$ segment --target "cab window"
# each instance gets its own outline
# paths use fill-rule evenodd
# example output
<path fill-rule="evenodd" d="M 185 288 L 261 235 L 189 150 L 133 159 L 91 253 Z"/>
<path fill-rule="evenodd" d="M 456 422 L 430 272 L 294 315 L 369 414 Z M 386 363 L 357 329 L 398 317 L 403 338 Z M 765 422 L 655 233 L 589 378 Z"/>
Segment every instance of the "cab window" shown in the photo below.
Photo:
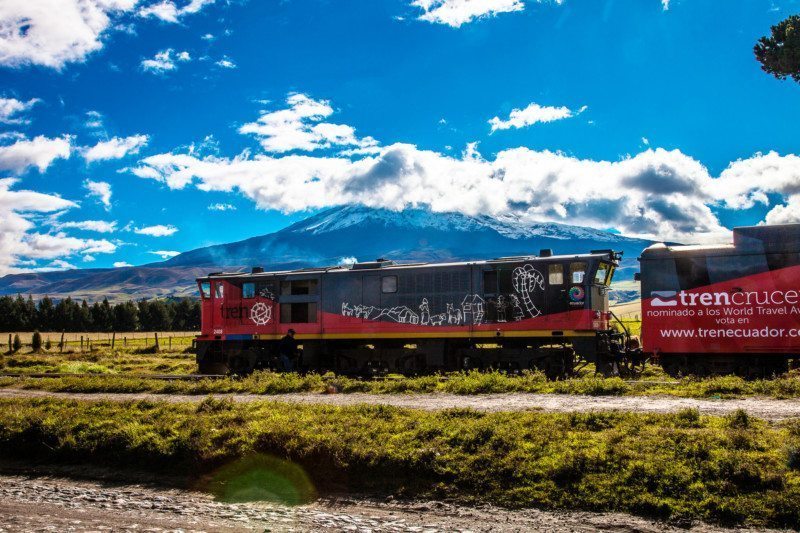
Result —
<path fill-rule="evenodd" d="M 599 284 L 609 285 L 613 274 L 614 268 L 612 265 L 605 263 L 600 263 L 595 274 L 594 279 L 594 283 Z"/>
<path fill-rule="evenodd" d="M 585 275 L 587 268 L 587 264 L 584 262 L 574 262 L 570 264 L 570 279 L 572 284 L 580 284 L 584 282 Z"/>
<path fill-rule="evenodd" d="M 215 290 L 215 298 L 218 299 L 222 299 L 224 295 L 224 287 L 222 283 L 223 282 L 217 282 L 214 284 Z"/>
<path fill-rule="evenodd" d="M 211 286 L 210 282 L 203 282 L 200 284 L 201 296 L 204 299 L 209 299 L 211 296 Z"/>
<path fill-rule="evenodd" d="M 559 285 L 563 284 L 563 265 L 559 264 L 550 264 L 548 267 L 548 281 L 550 285 Z"/>
<path fill-rule="evenodd" d="M 255 282 L 247 282 L 242 284 L 242 299 L 251 299 L 255 297 Z"/>

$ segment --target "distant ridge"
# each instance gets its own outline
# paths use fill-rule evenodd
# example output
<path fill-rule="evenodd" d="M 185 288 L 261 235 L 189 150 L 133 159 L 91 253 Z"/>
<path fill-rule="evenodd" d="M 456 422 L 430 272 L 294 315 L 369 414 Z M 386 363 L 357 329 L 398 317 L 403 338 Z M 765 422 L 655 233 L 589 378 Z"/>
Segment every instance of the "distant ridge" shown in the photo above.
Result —
<path fill-rule="evenodd" d="M 615 233 L 564 224 L 524 222 L 512 216 L 494 218 L 484 215 L 471 216 L 458 213 L 436 213 L 419 208 L 396 211 L 358 206 L 344 206 L 325 210 L 276 232 L 230 243 L 200 248 L 182 253 L 166 261 L 135 267 L 8 275 L 0 279 L 0 294 L 30 293 L 41 296 L 101 299 L 105 296 L 114 299 L 195 295 L 194 279 L 213 270 L 236 270 L 258 265 L 268 270 L 339 264 L 353 258 L 363 261 L 384 257 L 401 261 L 437 261 L 472 260 L 519 255 L 537 255 L 542 248 L 552 248 L 556 254 L 585 253 L 593 249 L 613 249 L 625 252 L 625 259 L 617 279 L 630 279 L 636 266 L 636 257 L 651 241 L 626 237 Z"/>

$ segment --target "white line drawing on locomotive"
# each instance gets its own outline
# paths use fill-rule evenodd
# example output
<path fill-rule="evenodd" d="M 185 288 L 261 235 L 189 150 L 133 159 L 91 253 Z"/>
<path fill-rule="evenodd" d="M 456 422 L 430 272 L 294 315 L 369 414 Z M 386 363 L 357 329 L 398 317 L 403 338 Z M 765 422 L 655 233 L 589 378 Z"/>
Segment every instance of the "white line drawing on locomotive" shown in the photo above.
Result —
<path fill-rule="evenodd" d="M 497 319 L 496 319 L 498 323 L 502 323 L 507 322 L 506 313 L 506 304 L 504 296 L 502 294 L 497 297 L 495 304 L 497 311 Z"/>
<path fill-rule="evenodd" d="M 514 307 L 513 321 L 519 321 L 525 318 L 525 315 L 523 310 L 518 296 L 512 293 L 510 296 L 512 306 Z"/>
<path fill-rule="evenodd" d="M 276 301 L 275 295 L 273 293 L 267 286 L 263 286 L 258 292 L 258 295 L 261 297 Z"/>
<path fill-rule="evenodd" d="M 479 294 L 467 294 L 458 307 L 452 302 L 445 303 L 446 312 L 432 315 L 428 298 L 424 296 L 419 305 L 419 313 L 406 306 L 382 308 L 342 302 L 341 315 L 371 320 L 387 319 L 394 322 L 406 324 L 438 326 L 445 325 L 480 325 L 484 321 L 487 302 Z M 496 300 L 488 302 L 497 308 L 497 323 L 524 320 L 528 315 L 532 318 L 541 315 L 542 311 L 535 306 L 532 295 L 536 289 L 544 290 L 544 276 L 529 263 L 514 269 L 512 273 L 512 284 L 517 294 L 499 295 Z M 508 307 L 512 307 L 512 316 L 508 315 Z"/>
<path fill-rule="evenodd" d="M 447 312 L 438 314 L 431 314 L 428 299 L 424 297 L 419 305 L 420 313 L 415 312 L 407 306 L 397 306 L 389 308 L 381 308 L 343 302 L 341 308 L 342 316 L 352 317 L 373 320 L 378 320 L 385 318 L 391 321 L 404 324 L 440 326 L 445 325 L 463 325 L 471 322 L 476 325 L 483 322 L 485 301 L 477 294 L 467 294 L 463 300 L 460 307 L 456 308 L 451 302 L 446 304 Z"/>
<path fill-rule="evenodd" d="M 472 322 L 472 324 L 477 325 L 481 324 L 483 320 L 485 303 L 484 299 L 480 296 L 476 294 L 467 295 L 462 302 L 461 306 L 463 313 L 463 317 L 464 323 Z"/>
<path fill-rule="evenodd" d="M 541 315 L 541 311 L 534 305 L 531 294 L 536 287 L 544 291 L 544 276 L 530 264 L 525 265 L 514 269 L 512 276 L 512 283 L 515 291 L 522 296 L 522 302 L 532 318 Z"/>
<path fill-rule="evenodd" d="M 255 324 L 260 326 L 268 324 L 272 318 L 272 308 L 263 302 L 258 302 L 252 306 L 250 310 L 250 318 Z"/>

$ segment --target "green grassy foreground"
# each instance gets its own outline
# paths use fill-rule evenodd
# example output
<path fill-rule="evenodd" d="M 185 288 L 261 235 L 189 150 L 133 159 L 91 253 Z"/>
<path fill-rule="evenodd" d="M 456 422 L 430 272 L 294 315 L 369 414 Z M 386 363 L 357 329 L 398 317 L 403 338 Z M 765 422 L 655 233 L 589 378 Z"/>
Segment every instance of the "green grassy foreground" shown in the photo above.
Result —
<path fill-rule="evenodd" d="M 282 374 L 263 371 L 241 378 L 202 379 L 195 381 L 167 381 L 104 373 L 88 376 L 69 376 L 49 378 L 0 378 L 0 388 L 8 387 L 59 392 L 108 393 L 126 393 L 149 392 L 163 394 L 190 394 L 194 395 L 236 393 L 271 394 L 307 392 L 320 393 L 334 387 L 337 392 L 346 393 L 359 392 L 381 394 L 404 393 L 448 393 L 461 395 L 517 392 L 555 394 L 578 394 L 602 396 L 617 395 L 665 395 L 696 398 L 738 398 L 752 396 L 762 396 L 776 398 L 800 398 L 800 376 L 793 374 L 775 379 L 747 381 L 733 376 L 699 379 L 685 378 L 677 382 L 666 382 L 657 378 L 649 378 L 632 384 L 618 378 L 606 378 L 590 375 L 557 381 L 548 381 L 542 373 L 529 372 L 516 376 L 493 372 L 474 371 L 449 374 L 445 376 L 402 377 L 375 381 L 355 379 L 327 374 Z"/>
<path fill-rule="evenodd" d="M 271 402 L 241 404 L 211 398 L 197 404 L 82 402 L 51 400 L 0 401 L 0 451 L 5 457 L 56 462 L 79 462 L 149 469 L 163 474 L 194 475 L 196 485 L 216 492 L 222 487 L 237 487 L 238 494 L 263 494 L 265 480 L 289 488 L 296 502 L 309 498 L 318 490 L 369 491 L 376 494 L 442 498 L 465 502 L 484 501 L 510 507 L 533 507 L 626 512 L 669 519 L 696 518 L 718 523 L 798 527 L 800 518 L 800 422 L 772 425 L 739 412 L 725 418 L 701 416 L 693 409 L 670 415 L 644 415 L 629 413 L 556 414 L 530 412 L 485 414 L 461 409 L 433 413 L 377 406 L 337 407 L 289 405 Z"/>

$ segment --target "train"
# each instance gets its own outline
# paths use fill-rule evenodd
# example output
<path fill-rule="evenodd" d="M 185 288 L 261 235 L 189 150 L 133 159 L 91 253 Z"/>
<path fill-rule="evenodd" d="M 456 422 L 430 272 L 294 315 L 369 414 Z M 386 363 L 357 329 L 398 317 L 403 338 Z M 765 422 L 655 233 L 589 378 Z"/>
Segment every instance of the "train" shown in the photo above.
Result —
<path fill-rule="evenodd" d="M 246 373 L 262 368 L 280 369 L 281 342 L 291 330 L 299 347 L 296 368 L 309 371 L 331 371 L 347 375 L 416 374 L 476 369 L 496 369 L 505 371 L 540 370 L 553 379 L 572 375 L 581 365 L 594 364 L 597 371 L 607 375 L 639 369 L 648 361 L 660 364 L 670 375 L 738 374 L 749 378 L 786 372 L 800 349 L 800 224 L 734 228 L 731 244 L 713 246 L 653 244 L 639 256 L 642 303 L 641 339 L 631 333 L 609 308 L 609 291 L 623 253 L 609 249 L 574 255 L 557 255 L 549 248 L 530 255 L 450 263 L 404 263 L 382 258 L 347 265 L 268 272 L 254 266 L 250 272 L 214 273 L 197 280 L 202 302 L 202 326 L 196 341 L 198 372 L 207 374 Z"/>

